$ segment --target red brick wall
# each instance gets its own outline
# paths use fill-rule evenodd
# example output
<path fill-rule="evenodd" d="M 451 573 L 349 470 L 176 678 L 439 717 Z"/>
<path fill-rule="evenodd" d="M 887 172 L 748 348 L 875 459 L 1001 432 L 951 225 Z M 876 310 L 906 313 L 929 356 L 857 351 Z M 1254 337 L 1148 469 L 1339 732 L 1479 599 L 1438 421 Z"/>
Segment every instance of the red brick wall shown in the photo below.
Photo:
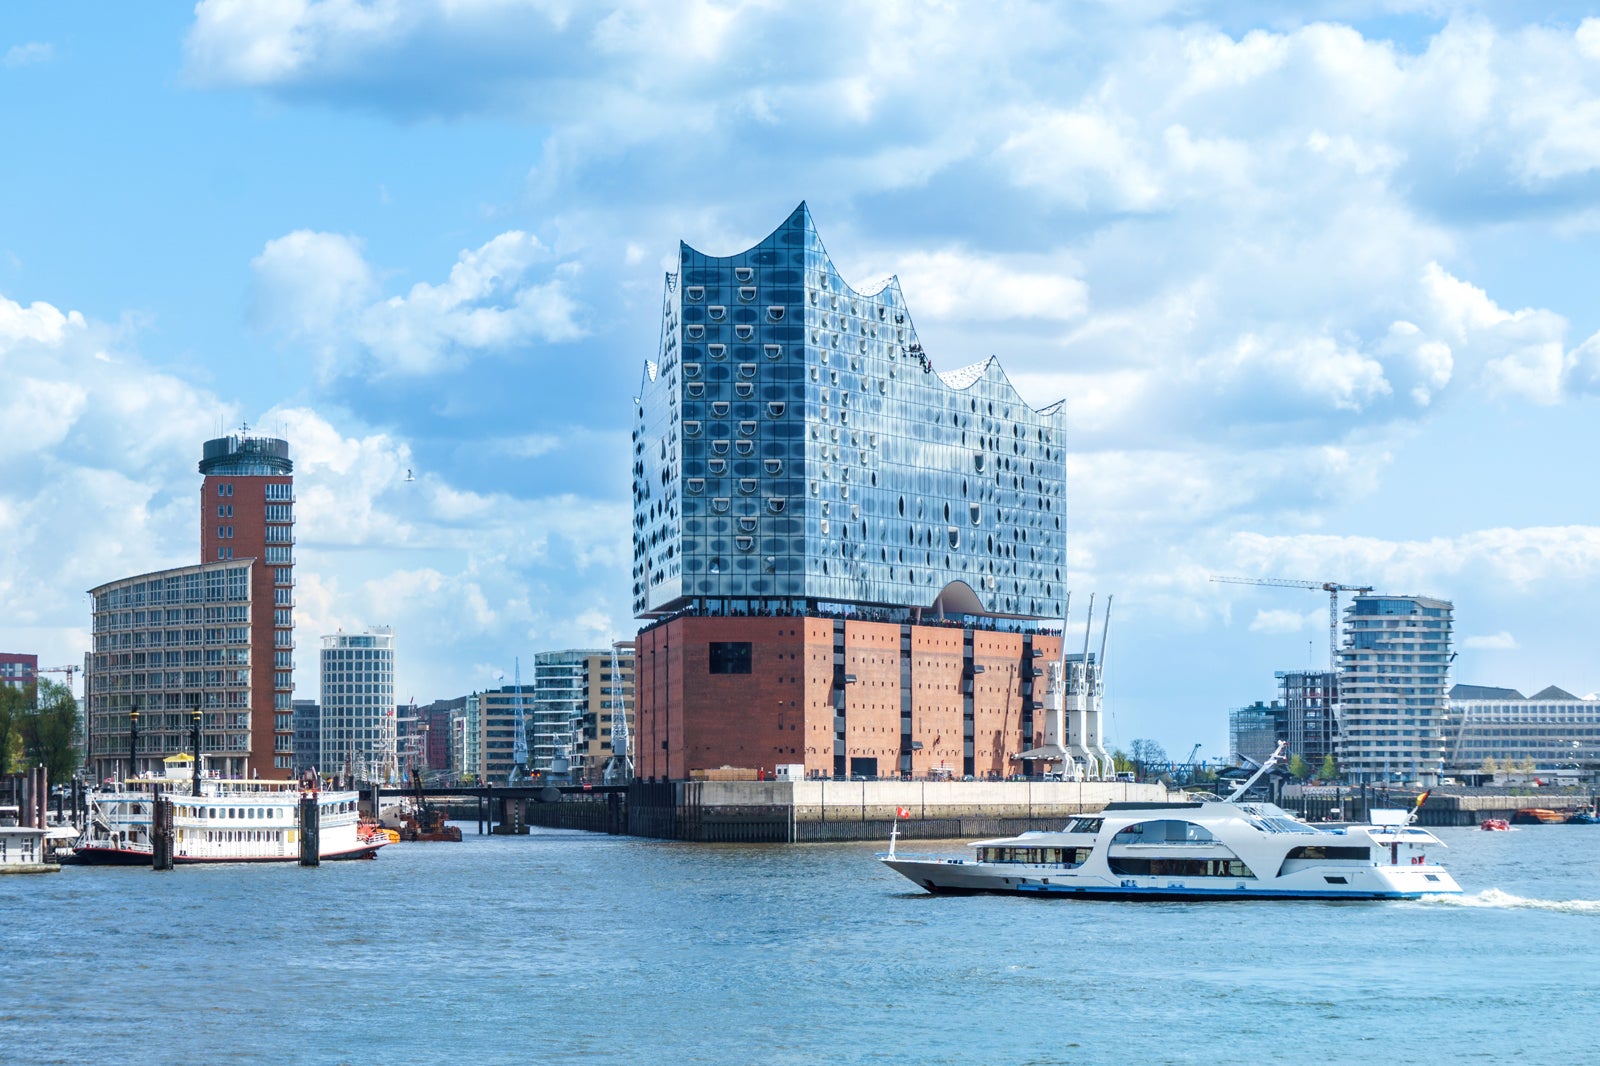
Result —
<path fill-rule="evenodd" d="M 265 484 L 292 484 L 292 477 L 209 475 L 203 479 L 201 498 L 201 562 L 218 562 L 218 547 L 231 547 L 233 559 L 255 559 L 251 573 L 251 692 L 250 747 L 246 775 L 257 774 L 263 778 L 286 779 L 293 776 L 292 769 L 274 769 L 275 712 L 274 707 L 274 567 L 266 564 Z M 233 496 L 217 496 L 217 484 L 233 484 Z M 219 527 L 226 531 L 231 527 L 232 537 L 218 536 Z M 232 508 L 231 514 L 218 515 L 218 507 Z"/>
<path fill-rule="evenodd" d="M 775 617 L 731 618 L 685 617 L 638 634 L 636 702 L 636 773 L 642 777 L 686 778 L 690 771 L 727 765 L 770 772 L 779 764 L 803 763 L 809 772 L 834 772 L 833 623 L 832 619 Z M 876 757 L 880 775 L 892 775 L 898 768 L 901 730 L 900 625 L 846 621 L 844 671 L 857 679 L 846 687 L 846 758 Z M 913 755 L 913 772 L 922 776 L 942 765 L 959 777 L 963 771 L 963 629 L 918 625 L 912 629 L 912 739 L 923 744 Z M 1032 745 L 1034 738 L 1022 736 L 1022 682 L 1033 663 L 1045 664 L 1059 654 L 1059 637 L 1034 637 L 1045 656 L 1023 663 L 1021 635 L 980 631 L 974 633 L 974 663 L 986 668 L 974 677 L 974 770 L 977 775 L 1014 773 L 1021 768 L 1007 756 Z M 709 672 L 709 644 L 714 641 L 750 641 L 753 671 L 747 675 L 714 675 Z"/>

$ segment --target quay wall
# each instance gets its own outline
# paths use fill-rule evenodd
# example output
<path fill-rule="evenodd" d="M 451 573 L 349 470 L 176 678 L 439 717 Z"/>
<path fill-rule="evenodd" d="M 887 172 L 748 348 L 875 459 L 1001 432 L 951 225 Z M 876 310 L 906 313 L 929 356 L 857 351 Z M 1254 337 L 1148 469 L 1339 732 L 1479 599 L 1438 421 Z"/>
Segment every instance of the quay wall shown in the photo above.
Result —
<path fill-rule="evenodd" d="M 527 824 L 701 842 L 821 842 L 887 839 L 901 807 L 910 814 L 900 821 L 900 836 L 907 839 L 943 839 L 1006 835 L 1030 829 L 1058 826 L 1073 815 L 1101 810 L 1108 802 L 1166 800 L 1168 793 L 1164 786 L 1117 782 L 1042 782 L 750 781 L 635 782 L 617 813 L 601 798 L 570 797 L 559 803 L 528 803 Z"/>

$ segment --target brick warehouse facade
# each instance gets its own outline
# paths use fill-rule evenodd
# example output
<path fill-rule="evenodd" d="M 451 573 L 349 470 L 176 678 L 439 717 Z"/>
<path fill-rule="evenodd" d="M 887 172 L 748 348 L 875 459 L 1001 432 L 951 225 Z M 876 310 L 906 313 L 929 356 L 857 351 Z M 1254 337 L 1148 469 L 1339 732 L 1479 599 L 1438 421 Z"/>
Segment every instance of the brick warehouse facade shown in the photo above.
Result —
<path fill-rule="evenodd" d="M 806 776 L 888 775 L 1001 777 L 1030 769 L 1011 757 L 1041 742 L 1046 664 L 1060 656 L 1061 638 L 1053 634 L 998 631 L 971 626 L 898 624 L 820 617 L 683 617 L 656 624 L 638 634 L 636 650 L 636 775 L 646 778 L 683 779 L 692 771 L 727 765 L 772 772 L 780 765 L 804 764 Z"/>

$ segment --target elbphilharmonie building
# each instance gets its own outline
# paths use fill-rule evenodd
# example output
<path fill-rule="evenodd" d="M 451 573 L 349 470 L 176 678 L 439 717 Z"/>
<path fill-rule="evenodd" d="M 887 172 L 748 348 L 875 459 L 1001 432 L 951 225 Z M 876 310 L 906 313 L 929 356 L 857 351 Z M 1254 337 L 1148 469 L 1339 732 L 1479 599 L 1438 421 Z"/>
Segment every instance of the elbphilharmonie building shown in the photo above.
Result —
<path fill-rule="evenodd" d="M 682 245 L 678 272 L 667 277 L 658 357 L 646 367 L 633 430 L 634 608 L 644 618 L 686 609 L 724 612 L 848 605 L 1015 618 L 1061 618 L 1065 593 L 1065 453 L 1059 403 L 1036 410 L 1022 400 L 994 358 L 940 373 L 921 345 L 897 280 L 860 292 L 840 278 L 803 203 L 765 240 L 742 253 L 718 258 Z"/>
<path fill-rule="evenodd" d="M 1044 627 L 1063 617 L 1066 604 L 1065 434 L 1060 403 L 1034 409 L 1018 395 L 994 357 L 942 372 L 920 342 L 898 280 L 857 289 L 839 275 L 803 203 L 774 232 L 748 250 L 718 258 L 681 244 L 677 270 L 666 277 L 658 353 L 645 367 L 633 426 L 633 604 L 646 625 L 636 646 L 638 775 L 674 779 L 724 764 L 815 776 L 1006 775 L 1021 770 L 1017 754 L 1040 743 L 1044 668 L 1060 655 L 1060 635 Z"/>

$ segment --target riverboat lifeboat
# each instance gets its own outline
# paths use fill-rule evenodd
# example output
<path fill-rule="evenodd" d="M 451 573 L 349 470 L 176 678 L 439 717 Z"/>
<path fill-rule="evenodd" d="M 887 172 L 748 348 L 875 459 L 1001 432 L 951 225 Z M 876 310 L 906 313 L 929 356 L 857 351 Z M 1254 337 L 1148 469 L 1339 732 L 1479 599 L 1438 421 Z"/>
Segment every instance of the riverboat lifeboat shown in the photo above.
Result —
<path fill-rule="evenodd" d="M 976 858 L 916 857 L 896 854 L 893 834 L 889 851 L 878 856 L 885 865 L 932 893 L 1000 893 L 1090 899 L 1184 900 L 1241 899 L 1413 899 L 1463 891 L 1450 874 L 1427 856 L 1427 849 L 1444 846 L 1434 834 L 1412 824 L 1427 792 L 1412 810 L 1373 810 L 1368 824 L 1313 825 L 1268 802 L 1238 802 L 1259 777 L 1283 757 L 1283 744 L 1256 774 L 1225 799 L 1210 797 L 1177 802 L 1113 802 L 1098 814 L 1076 817 L 1060 831 L 1032 831 L 1013 837 L 975 842 Z"/>
<path fill-rule="evenodd" d="M 318 814 L 317 840 L 320 860 L 371 858 L 390 841 L 386 835 L 362 832 L 355 791 L 327 791 L 295 781 L 224 779 L 196 773 L 191 755 L 179 754 L 165 759 L 165 773 L 141 775 L 88 794 L 87 827 L 78 840 L 68 862 L 89 865 L 150 865 L 154 850 L 152 827 L 156 799 L 168 799 L 173 805 L 172 858 L 173 864 L 298 861 L 301 857 L 300 802 L 302 795 L 315 795 Z"/>
<path fill-rule="evenodd" d="M 1480 829 L 1484 831 L 1509 831 L 1513 828 L 1507 819 L 1497 818 L 1489 818 L 1483 820 L 1480 824 Z"/>

